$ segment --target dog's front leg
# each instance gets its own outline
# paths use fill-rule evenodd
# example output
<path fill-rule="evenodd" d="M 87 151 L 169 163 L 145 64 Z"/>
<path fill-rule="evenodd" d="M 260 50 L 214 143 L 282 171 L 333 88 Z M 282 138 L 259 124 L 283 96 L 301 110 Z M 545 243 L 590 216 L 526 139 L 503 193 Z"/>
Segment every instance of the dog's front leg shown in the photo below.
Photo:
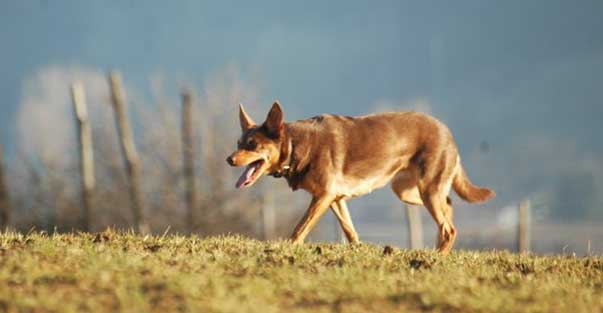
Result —
<path fill-rule="evenodd" d="M 330 204 L 334 201 L 335 197 L 330 195 L 326 195 L 319 197 L 313 197 L 309 207 L 303 217 L 297 225 L 291 237 L 292 242 L 295 244 L 302 243 L 308 234 L 328 208 L 329 208 Z"/>
<path fill-rule="evenodd" d="M 360 243 L 358 235 L 355 229 L 345 200 L 341 199 L 334 202 L 330 205 L 339 222 L 347 238 L 350 243 Z"/>

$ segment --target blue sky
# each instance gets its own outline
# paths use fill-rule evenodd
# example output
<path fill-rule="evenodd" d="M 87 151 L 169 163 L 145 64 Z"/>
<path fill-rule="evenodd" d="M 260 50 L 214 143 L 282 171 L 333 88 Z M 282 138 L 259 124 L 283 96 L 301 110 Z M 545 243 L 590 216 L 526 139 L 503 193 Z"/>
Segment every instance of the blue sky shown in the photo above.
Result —
<path fill-rule="evenodd" d="M 15 122 L 23 96 L 25 81 L 47 66 L 82 66 L 101 70 L 120 69 L 130 84 L 143 92 L 148 92 L 148 77 L 160 72 L 172 92 L 176 93 L 181 81 L 190 81 L 199 86 L 210 75 L 234 64 L 244 79 L 262 81 L 262 99 L 267 107 L 272 99 L 280 99 L 289 119 L 298 119 L 325 112 L 355 115 L 370 112 L 381 105 L 395 108 L 418 101 L 427 103 L 430 111 L 449 124 L 456 137 L 467 166 L 477 180 L 501 190 L 504 200 L 543 190 L 553 192 L 565 184 L 562 176 L 569 170 L 590 183 L 600 192 L 603 185 L 600 168 L 603 164 L 602 126 L 603 102 L 603 2 L 599 1 L 387 1 L 215 1 L 75 1 L 3 1 L 0 5 L 0 87 L 3 97 L 0 103 L 0 136 L 10 152 L 18 141 Z M 491 147 L 486 155 L 478 148 L 484 141 Z M 589 206 L 603 204 L 600 196 Z"/>

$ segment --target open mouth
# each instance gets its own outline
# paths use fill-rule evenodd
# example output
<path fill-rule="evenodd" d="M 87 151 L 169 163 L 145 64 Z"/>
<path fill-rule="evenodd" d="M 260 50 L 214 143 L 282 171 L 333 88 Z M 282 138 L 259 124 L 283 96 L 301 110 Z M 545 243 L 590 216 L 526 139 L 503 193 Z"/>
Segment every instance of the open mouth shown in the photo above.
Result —
<path fill-rule="evenodd" d="M 253 162 L 248 165 L 236 183 L 236 188 L 240 188 L 247 187 L 254 183 L 261 175 L 261 169 L 265 162 L 262 158 L 258 160 Z"/>

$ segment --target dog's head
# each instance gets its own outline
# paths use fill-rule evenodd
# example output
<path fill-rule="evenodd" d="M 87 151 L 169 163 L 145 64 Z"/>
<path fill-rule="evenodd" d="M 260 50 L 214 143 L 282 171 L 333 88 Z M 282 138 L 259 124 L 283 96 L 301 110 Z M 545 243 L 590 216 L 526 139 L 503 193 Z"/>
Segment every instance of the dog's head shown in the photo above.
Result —
<path fill-rule="evenodd" d="M 230 155 L 227 159 L 227 163 L 234 167 L 246 166 L 244 171 L 236 183 L 236 187 L 239 188 L 251 186 L 256 181 L 264 174 L 274 172 L 278 170 L 284 131 L 283 111 L 279 103 L 275 102 L 269 112 L 265 121 L 259 126 L 251 119 L 241 104 L 239 108 L 239 116 L 242 134 L 237 143 L 237 150 Z"/>

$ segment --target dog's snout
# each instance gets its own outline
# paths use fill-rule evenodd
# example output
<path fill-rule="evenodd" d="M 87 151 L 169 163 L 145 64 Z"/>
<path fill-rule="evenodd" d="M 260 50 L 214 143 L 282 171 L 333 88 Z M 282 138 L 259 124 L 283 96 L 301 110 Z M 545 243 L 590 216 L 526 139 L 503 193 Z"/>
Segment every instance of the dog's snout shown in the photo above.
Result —
<path fill-rule="evenodd" d="M 233 166 L 235 165 L 232 156 L 228 156 L 226 159 L 226 161 L 229 165 Z"/>

